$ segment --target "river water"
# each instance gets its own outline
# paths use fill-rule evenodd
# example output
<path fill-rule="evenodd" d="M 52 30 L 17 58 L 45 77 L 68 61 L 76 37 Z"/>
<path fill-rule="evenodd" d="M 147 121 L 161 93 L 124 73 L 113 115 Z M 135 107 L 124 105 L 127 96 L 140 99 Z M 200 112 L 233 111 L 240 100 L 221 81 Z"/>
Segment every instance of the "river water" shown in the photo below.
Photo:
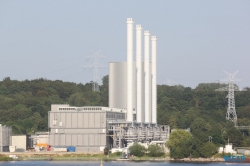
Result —
<path fill-rule="evenodd" d="M 103 162 L 103 166 L 149 166 L 193 166 L 191 165 L 198 166 L 240 166 L 244 165 L 245 166 L 249 165 L 249 163 L 240 164 L 238 163 L 232 164 L 234 163 L 190 163 L 162 162 L 127 162 L 113 161 L 111 162 Z M 12 161 L 10 162 L 0 162 L 0 166 L 46 166 L 100 166 L 100 162 L 92 161 Z"/>

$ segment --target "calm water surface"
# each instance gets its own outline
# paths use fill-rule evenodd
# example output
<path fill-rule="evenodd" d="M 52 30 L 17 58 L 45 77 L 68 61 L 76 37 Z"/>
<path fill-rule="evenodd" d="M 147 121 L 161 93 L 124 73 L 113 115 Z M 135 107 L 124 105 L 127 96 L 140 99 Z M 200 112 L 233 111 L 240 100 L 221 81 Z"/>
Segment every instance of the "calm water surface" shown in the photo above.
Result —
<path fill-rule="evenodd" d="M 103 166 L 148 166 L 193 166 L 191 165 L 200 166 L 245 166 L 249 165 L 249 163 L 243 164 L 222 163 L 180 163 L 160 162 L 120 162 L 114 161 L 112 162 L 103 162 Z M 82 165 L 87 166 L 100 166 L 100 162 L 86 161 L 13 161 L 11 162 L 0 162 L 0 166 L 13 166 L 11 165 L 20 166 L 45 166 L 78 166 Z"/>

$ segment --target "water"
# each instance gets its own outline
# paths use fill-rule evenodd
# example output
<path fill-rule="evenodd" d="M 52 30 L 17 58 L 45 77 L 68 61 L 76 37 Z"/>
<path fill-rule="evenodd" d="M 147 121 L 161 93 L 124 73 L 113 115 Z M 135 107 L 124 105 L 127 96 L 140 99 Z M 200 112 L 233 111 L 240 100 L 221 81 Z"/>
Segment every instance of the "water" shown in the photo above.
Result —
<path fill-rule="evenodd" d="M 124 162 L 114 161 L 112 162 L 103 162 L 103 166 L 148 166 L 193 166 L 191 165 L 200 166 L 243 166 L 241 165 L 245 166 L 249 165 L 249 163 L 237 164 L 236 162 L 235 164 L 231 163 L 181 163 L 161 162 Z M 0 166 L 28 166 L 26 165 L 33 166 L 100 166 L 100 162 L 94 161 L 12 161 L 10 162 L 0 162 Z"/>

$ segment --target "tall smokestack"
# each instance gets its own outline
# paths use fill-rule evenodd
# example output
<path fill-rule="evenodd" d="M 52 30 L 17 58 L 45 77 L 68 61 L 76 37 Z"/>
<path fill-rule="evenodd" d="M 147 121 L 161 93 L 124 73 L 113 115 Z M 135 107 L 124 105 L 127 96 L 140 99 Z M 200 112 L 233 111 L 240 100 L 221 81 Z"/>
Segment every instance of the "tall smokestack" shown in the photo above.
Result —
<path fill-rule="evenodd" d="M 157 45 L 156 47 L 157 37 L 155 36 L 151 36 L 151 42 L 152 52 L 151 57 L 152 55 L 152 62 L 151 60 L 152 66 L 152 100 L 151 98 L 152 102 L 152 124 L 157 124 L 157 116 L 156 118 L 157 112 L 157 86 L 156 82 L 157 78 L 156 73 L 157 54 Z"/>
<path fill-rule="evenodd" d="M 127 121 L 129 122 L 133 122 L 133 22 L 134 22 L 132 18 L 127 18 Z"/>
<path fill-rule="evenodd" d="M 141 66 L 142 62 L 142 26 L 140 25 L 136 25 L 136 70 L 137 80 L 136 85 L 137 89 L 136 98 L 136 104 L 137 118 L 137 123 L 142 123 L 142 77 L 142 70 Z"/>
<path fill-rule="evenodd" d="M 145 82 L 145 109 L 145 123 L 149 123 L 151 122 L 150 109 L 150 95 L 149 97 L 150 91 L 150 75 L 152 75 L 148 72 L 150 71 L 149 64 L 149 58 L 150 50 L 149 52 L 150 38 L 150 32 L 148 31 L 144 31 L 144 66 Z"/>

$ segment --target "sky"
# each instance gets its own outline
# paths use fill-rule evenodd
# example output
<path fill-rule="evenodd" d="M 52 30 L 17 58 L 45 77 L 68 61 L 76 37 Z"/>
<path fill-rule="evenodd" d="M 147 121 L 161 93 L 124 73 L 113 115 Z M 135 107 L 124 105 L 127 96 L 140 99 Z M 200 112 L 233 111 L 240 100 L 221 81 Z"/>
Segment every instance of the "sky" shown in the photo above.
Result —
<path fill-rule="evenodd" d="M 236 83 L 242 88 L 250 86 L 250 0 L 244 0 L 153 0 L 128 0 L 124 1 L 108 0 L 44 0 L 40 1 L 28 0 L 0 0 L 0 81 L 9 76 L 12 80 L 31 80 L 41 78 L 52 80 L 60 80 L 84 84 L 93 80 L 93 69 L 85 67 L 93 65 L 94 59 L 86 57 L 91 56 L 98 52 L 100 58 L 98 63 L 104 67 L 99 70 L 100 83 L 102 77 L 108 74 L 108 63 L 126 61 L 126 18 L 133 18 L 135 24 L 141 24 L 144 30 L 149 30 L 152 35 L 157 36 L 157 84 L 166 84 L 171 85 L 178 84 L 194 88 L 200 83 L 220 82 L 219 80 L 227 77 L 223 70 L 232 73 L 239 70 L 236 77 L 242 80 Z"/>

